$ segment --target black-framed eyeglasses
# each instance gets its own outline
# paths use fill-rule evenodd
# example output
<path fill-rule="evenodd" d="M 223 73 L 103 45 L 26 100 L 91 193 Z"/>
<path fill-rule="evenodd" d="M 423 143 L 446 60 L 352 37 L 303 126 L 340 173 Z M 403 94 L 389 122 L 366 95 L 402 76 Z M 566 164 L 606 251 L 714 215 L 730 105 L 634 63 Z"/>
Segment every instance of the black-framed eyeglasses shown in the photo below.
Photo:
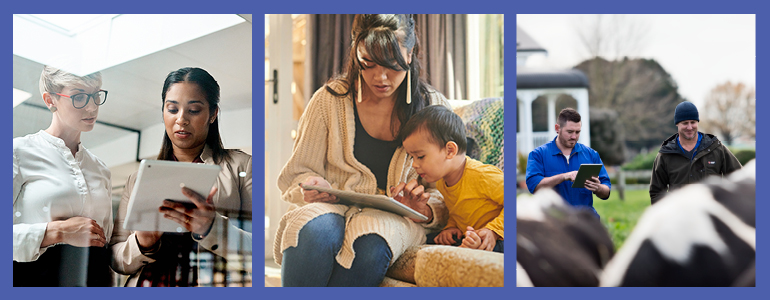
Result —
<path fill-rule="evenodd" d="M 86 106 L 92 97 L 94 99 L 94 103 L 98 106 L 104 104 L 106 100 L 108 92 L 105 90 L 100 90 L 95 93 L 91 94 L 84 93 L 80 93 L 72 95 L 67 95 L 56 93 L 55 94 L 60 96 L 70 98 L 75 108 L 80 109 Z"/>

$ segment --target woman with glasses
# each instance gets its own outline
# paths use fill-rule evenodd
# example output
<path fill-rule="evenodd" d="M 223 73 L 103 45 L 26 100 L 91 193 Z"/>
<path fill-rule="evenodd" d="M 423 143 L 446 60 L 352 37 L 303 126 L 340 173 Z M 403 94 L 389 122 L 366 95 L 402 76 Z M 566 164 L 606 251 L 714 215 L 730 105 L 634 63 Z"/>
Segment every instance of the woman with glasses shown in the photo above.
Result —
<path fill-rule="evenodd" d="M 251 155 L 236 150 L 224 149 L 219 133 L 218 122 L 219 85 L 209 73 L 199 68 L 183 68 L 168 74 L 162 92 L 162 108 L 165 133 L 158 159 L 195 163 L 214 164 L 222 167 L 214 187 L 209 195 L 201 195 L 182 187 L 182 191 L 196 207 L 186 207 L 180 203 L 165 201 L 159 209 L 165 217 L 178 223 L 190 232 L 184 234 L 140 231 L 134 232 L 118 227 L 112 240 L 113 262 L 112 267 L 116 272 L 131 276 L 125 286 L 187 286 L 210 285 L 250 285 L 251 255 L 251 231 L 252 163 Z M 128 178 L 118 212 L 116 224 L 122 224 L 126 214 L 129 199 L 136 177 L 135 173 Z M 215 274 L 199 272 L 201 265 L 215 269 Z"/>
<path fill-rule="evenodd" d="M 107 92 L 100 89 L 102 83 L 101 74 L 97 73 L 81 77 L 47 65 L 41 74 L 39 88 L 45 105 L 52 113 L 51 124 L 47 129 L 13 140 L 13 286 L 111 286 L 112 280 L 109 268 L 110 258 L 106 248 L 113 229 L 110 172 L 105 164 L 84 147 L 80 142 L 81 133 L 91 131 L 94 127 L 100 106 L 106 102 Z"/>

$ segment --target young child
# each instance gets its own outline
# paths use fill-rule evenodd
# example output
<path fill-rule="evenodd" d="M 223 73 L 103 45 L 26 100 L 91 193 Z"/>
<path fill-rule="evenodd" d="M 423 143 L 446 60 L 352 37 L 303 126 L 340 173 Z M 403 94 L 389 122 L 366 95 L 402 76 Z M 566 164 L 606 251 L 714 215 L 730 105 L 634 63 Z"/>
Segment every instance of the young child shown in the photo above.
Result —
<path fill-rule="evenodd" d="M 431 183 L 436 182 L 437 188 L 442 194 L 450 215 L 447 225 L 440 233 L 428 236 L 428 242 L 445 245 L 452 245 L 469 248 L 503 252 L 504 224 L 504 173 L 495 166 L 485 164 L 466 156 L 466 142 L 465 127 L 460 117 L 444 106 L 428 106 L 417 113 L 403 126 L 401 136 L 404 149 L 413 159 L 413 167 L 424 180 Z M 464 229 L 466 237 L 462 237 Z"/>

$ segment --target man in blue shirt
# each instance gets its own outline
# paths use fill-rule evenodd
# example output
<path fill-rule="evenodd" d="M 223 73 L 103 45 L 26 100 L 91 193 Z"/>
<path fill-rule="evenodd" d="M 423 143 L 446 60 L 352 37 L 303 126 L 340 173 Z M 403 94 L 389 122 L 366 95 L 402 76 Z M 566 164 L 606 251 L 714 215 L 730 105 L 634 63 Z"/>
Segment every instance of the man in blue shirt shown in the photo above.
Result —
<path fill-rule="evenodd" d="M 606 170 L 603 165 L 598 177 L 595 176 L 585 182 L 585 188 L 575 188 L 571 187 L 581 164 L 603 164 L 597 152 L 586 146 L 576 142 L 579 138 L 582 124 L 580 114 L 572 108 L 565 108 L 559 114 L 555 128 L 558 135 L 554 140 L 541 146 L 530 152 L 527 165 L 526 178 L 527 187 L 532 194 L 543 188 L 552 188 L 574 207 L 589 210 L 598 217 L 600 217 L 593 207 L 593 193 L 605 201 L 609 196 L 611 184 Z"/>

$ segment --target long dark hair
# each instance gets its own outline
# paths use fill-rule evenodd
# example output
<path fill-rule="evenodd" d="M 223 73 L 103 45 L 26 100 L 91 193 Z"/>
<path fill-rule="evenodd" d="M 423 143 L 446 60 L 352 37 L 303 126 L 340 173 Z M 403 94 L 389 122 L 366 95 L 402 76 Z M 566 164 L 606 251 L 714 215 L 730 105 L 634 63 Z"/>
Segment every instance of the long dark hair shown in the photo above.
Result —
<path fill-rule="evenodd" d="M 189 82 L 197 84 L 206 97 L 206 101 L 208 104 L 210 115 L 209 117 L 213 117 L 217 111 L 220 98 L 220 88 L 216 80 L 206 71 L 200 68 L 190 67 L 186 67 L 175 71 L 170 72 L 165 80 L 162 92 L 162 101 L 165 101 L 167 92 L 173 84 L 181 82 Z M 218 127 L 219 117 L 215 121 L 209 124 L 208 134 L 205 143 L 211 149 L 215 163 L 219 164 L 224 160 L 230 160 L 229 153 L 224 149 Z M 164 135 L 160 153 L 157 160 L 173 160 L 173 149 L 171 141 L 164 129 Z"/>
<path fill-rule="evenodd" d="M 398 124 L 405 124 L 412 115 L 430 104 L 429 95 L 431 91 L 428 84 L 421 76 L 422 69 L 419 58 L 420 46 L 414 28 L 414 20 L 411 15 L 399 14 L 360 14 L 355 16 L 351 30 L 352 40 L 350 52 L 344 72 L 341 76 L 331 79 L 330 82 L 338 81 L 348 88 L 344 93 L 338 93 L 327 84 L 326 89 L 334 95 L 340 97 L 357 94 L 357 87 L 354 83 L 358 80 L 362 66 L 357 57 L 357 50 L 360 45 L 366 49 L 373 62 L 384 67 L 399 71 L 410 70 L 411 76 L 411 104 L 406 104 L 406 80 L 397 88 L 397 98 L 391 118 L 391 133 L 397 137 L 400 130 Z M 407 64 L 400 50 L 400 45 L 407 49 L 407 53 L 411 52 L 411 63 Z"/>

